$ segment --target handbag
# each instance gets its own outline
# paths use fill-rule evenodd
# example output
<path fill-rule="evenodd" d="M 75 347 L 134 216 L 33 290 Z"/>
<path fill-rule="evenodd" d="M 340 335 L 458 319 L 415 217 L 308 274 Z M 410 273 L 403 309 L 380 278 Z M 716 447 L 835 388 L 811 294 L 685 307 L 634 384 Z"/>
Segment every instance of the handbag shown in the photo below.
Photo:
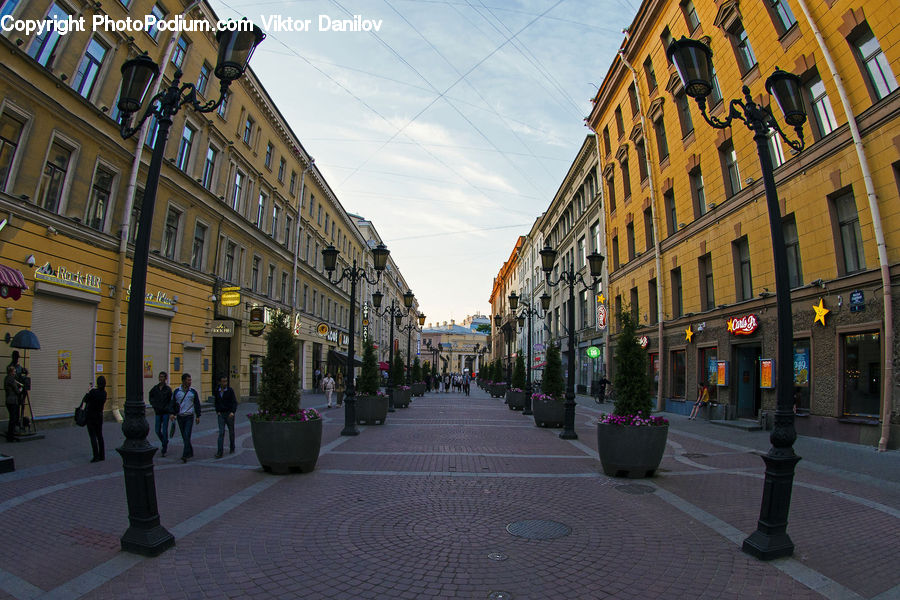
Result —
<path fill-rule="evenodd" d="M 84 427 L 87 421 L 86 412 L 82 403 L 82 405 L 77 406 L 74 412 L 74 420 L 77 426 Z"/>
<path fill-rule="evenodd" d="M 169 434 L 169 438 L 173 438 L 175 436 L 176 428 L 176 422 L 172 421 Z"/>

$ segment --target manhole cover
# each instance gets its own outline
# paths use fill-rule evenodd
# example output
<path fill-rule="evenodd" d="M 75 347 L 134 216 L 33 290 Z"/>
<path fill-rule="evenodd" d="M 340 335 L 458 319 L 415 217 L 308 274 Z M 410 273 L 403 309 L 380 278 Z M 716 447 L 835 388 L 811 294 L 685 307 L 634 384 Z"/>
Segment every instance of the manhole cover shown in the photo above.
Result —
<path fill-rule="evenodd" d="M 683 456 L 690 459 L 705 458 L 707 457 L 707 455 L 702 453 L 684 453 Z"/>
<path fill-rule="evenodd" d="M 634 495 L 650 494 L 655 491 L 655 487 L 639 484 L 626 484 L 624 485 L 620 485 L 615 488 L 618 491 Z"/>
<path fill-rule="evenodd" d="M 568 535 L 572 531 L 569 527 L 561 523 L 548 520 L 524 520 L 509 524 L 506 529 L 511 534 L 520 537 L 531 539 L 552 539 Z"/>
<path fill-rule="evenodd" d="M 491 600 L 511 600 L 512 596 L 510 593 L 502 591 L 494 591 L 489 594 L 488 597 Z"/>
<path fill-rule="evenodd" d="M 502 561 L 507 560 L 508 556 L 502 553 L 497 552 L 493 552 L 488 555 L 488 558 L 495 561 Z"/>

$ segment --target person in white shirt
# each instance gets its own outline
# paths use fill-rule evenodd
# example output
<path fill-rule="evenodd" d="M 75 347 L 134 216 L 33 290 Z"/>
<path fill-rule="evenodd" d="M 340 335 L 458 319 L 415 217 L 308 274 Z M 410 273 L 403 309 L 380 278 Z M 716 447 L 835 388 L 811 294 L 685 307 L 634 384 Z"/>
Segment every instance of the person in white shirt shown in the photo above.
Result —
<path fill-rule="evenodd" d="M 332 378 L 330 373 L 327 373 L 322 381 L 322 388 L 326 396 L 327 408 L 332 408 L 332 398 L 333 392 L 335 388 L 335 380 Z"/>
<path fill-rule="evenodd" d="M 194 423 L 199 424 L 201 411 L 198 391 L 191 387 L 192 379 L 190 374 L 184 373 L 182 377 L 182 385 L 174 391 L 173 396 L 178 411 L 177 420 L 182 436 L 184 446 L 181 461 L 186 464 L 188 458 L 193 457 L 193 449 L 191 443 L 191 436 Z"/>

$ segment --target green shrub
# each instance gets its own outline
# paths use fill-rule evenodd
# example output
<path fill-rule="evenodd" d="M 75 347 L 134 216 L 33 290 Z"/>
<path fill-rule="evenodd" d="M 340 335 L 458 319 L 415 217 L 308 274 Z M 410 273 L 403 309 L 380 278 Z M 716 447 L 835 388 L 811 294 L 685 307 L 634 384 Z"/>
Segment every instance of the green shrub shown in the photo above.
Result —
<path fill-rule="evenodd" d="M 650 393 L 649 366 L 647 352 L 641 347 L 636 335 L 636 325 L 630 311 L 624 309 L 621 315 L 622 328 L 617 341 L 615 362 L 616 366 L 614 378 L 615 401 L 614 414 L 621 416 L 633 415 L 639 412 L 646 416 L 651 415 L 652 405 Z"/>
<path fill-rule="evenodd" d="M 514 365 L 511 384 L 511 387 L 520 389 L 524 389 L 526 377 L 525 372 L 525 362 L 521 352 L 519 352 Z"/>
<path fill-rule="evenodd" d="M 293 414 L 298 411 L 300 400 L 299 384 L 294 361 L 297 355 L 297 342 L 288 324 L 287 314 L 277 311 L 269 324 L 266 342 L 267 346 L 266 355 L 263 359 L 263 367 L 260 392 L 257 402 L 261 413 L 276 414 Z"/>
<path fill-rule="evenodd" d="M 381 380 L 380 374 L 377 363 L 375 351 L 371 339 L 364 342 L 363 351 L 362 367 L 356 391 L 358 395 L 376 395 L 378 391 Z M 352 377 L 352 368 L 348 376 Z"/>
<path fill-rule="evenodd" d="M 546 363 L 541 384 L 541 392 L 546 395 L 550 396 L 559 401 L 564 400 L 565 388 L 562 370 L 560 351 L 559 347 L 555 344 L 551 344 L 547 347 L 546 354 Z"/>

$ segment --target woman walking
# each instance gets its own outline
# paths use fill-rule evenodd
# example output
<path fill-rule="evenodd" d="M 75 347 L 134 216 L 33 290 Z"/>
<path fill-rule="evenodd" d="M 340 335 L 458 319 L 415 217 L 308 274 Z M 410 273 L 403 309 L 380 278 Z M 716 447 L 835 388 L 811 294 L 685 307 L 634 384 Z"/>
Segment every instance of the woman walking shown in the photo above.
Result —
<path fill-rule="evenodd" d="M 86 421 L 86 426 L 90 439 L 93 455 L 91 463 L 97 462 L 105 460 L 105 448 L 102 430 L 103 418 L 103 410 L 107 397 L 105 376 L 97 376 L 96 387 L 88 392 L 84 398 Z"/>

